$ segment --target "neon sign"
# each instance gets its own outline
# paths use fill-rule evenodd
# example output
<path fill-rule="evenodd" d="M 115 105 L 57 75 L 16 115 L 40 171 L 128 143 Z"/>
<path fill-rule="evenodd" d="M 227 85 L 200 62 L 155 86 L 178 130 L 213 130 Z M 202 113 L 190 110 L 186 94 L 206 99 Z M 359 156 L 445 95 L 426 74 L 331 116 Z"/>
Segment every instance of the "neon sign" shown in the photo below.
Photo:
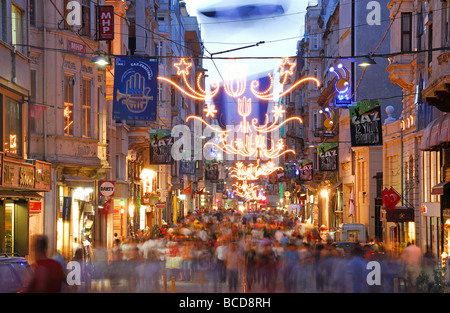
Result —
<path fill-rule="evenodd" d="M 337 93 L 337 97 L 335 100 L 335 107 L 347 107 L 351 105 L 350 84 L 350 77 L 348 69 L 341 63 L 339 63 L 336 70 L 333 66 L 329 68 L 329 72 L 335 74 L 337 78 L 335 82 L 334 87 Z"/>

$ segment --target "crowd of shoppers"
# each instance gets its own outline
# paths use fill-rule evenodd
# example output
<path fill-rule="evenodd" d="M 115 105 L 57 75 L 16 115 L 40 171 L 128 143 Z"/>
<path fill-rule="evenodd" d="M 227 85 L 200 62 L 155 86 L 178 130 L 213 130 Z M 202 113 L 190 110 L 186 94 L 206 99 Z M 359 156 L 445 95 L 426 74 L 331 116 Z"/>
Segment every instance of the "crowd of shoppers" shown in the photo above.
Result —
<path fill-rule="evenodd" d="M 301 222 L 297 217 L 268 211 L 258 211 L 243 214 L 234 210 L 207 210 L 191 213 L 176 224 L 167 225 L 158 234 L 142 231 L 132 237 L 121 240 L 116 238 L 112 248 L 94 247 L 92 267 L 86 272 L 86 287 L 100 291 L 159 292 L 170 291 L 172 281 L 179 287 L 190 286 L 187 290 L 198 292 L 416 292 L 416 279 L 425 269 L 431 274 L 436 265 L 434 257 L 423 257 L 419 248 L 414 245 L 407 246 L 402 255 L 393 255 L 380 244 L 370 241 L 364 244 L 356 243 L 350 248 L 341 248 L 335 244 L 325 229 Z M 371 285 L 367 279 L 371 272 L 376 279 Z M 368 267 L 369 261 L 376 261 L 379 267 Z"/>
<path fill-rule="evenodd" d="M 62 291 L 81 292 L 170 292 L 174 286 L 185 292 L 312 292 L 423 292 L 419 283 L 425 274 L 432 277 L 437 265 L 435 257 L 423 253 L 412 243 L 398 255 L 385 250 L 382 244 L 371 241 L 343 246 L 337 245 L 332 239 L 326 228 L 303 223 L 295 216 L 277 212 L 259 211 L 244 214 L 234 210 L 206 210 L 191 213 L 176 224 L 166 225 L 158 231 L 142 231 L 128 238 L 119 238 L 115 236 L 112 248 L 108 249 L 100 245 L 88 246 L 78 245 L 72 260 L 81 264 L 81 275 L 77 284 L 64 287 Z M 46 266 L 50 262 L 42 252 L 43 257 L 38 266 Z M 61 280 L 61 273 L 55 271 L 55 280 Z M 40 286 L 38 280 L 31 286 L 35 289 Z M 37 247 L 42 251 L 45 247 L 41 245 Z"/>

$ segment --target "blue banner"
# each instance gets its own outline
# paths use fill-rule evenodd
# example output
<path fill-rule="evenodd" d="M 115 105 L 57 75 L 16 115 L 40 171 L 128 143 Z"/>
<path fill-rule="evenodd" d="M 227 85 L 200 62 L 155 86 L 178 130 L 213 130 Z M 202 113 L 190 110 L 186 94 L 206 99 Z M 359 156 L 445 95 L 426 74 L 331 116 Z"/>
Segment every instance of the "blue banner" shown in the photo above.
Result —
<path fill-rule="evenodd" d="M 157 107 L 157 86 L 158 64 L 157 59 L 152 59 L 129 57 L 116 57 L 115 61 L 114 80 L 113 120 L 133 120 L 156 121 Z"/>

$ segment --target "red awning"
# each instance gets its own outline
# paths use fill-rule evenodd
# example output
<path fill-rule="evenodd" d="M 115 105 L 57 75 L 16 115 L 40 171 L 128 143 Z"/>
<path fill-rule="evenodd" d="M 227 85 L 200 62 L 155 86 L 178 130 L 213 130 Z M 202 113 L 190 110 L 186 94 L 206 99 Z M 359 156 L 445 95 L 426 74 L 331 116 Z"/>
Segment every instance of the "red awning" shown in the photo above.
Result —
<path fill-rule="evenodd" d="M 442 144 L 450 142 L 450 114 L 446 114 L 429 123 L 425 129 L 423 133 L 423 137 L 419 147 L 420 150 L 425 151 L 437 150 Z"/>
<path fill-rule="evenodd" d="M 444 190 L 450 186 L 450 182 L 442 182 L 432 187 L 431 194 L 434 195 L 442 195 L 444 194 Z"/>

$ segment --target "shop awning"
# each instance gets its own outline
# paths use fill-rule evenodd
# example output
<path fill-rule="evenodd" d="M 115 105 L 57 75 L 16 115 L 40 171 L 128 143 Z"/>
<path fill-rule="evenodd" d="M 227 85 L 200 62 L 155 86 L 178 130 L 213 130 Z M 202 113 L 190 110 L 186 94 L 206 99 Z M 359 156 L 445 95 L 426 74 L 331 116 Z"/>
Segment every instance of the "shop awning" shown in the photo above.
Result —
<path fill-rule="evenodd" d="M 20 194 L 25 198 L 37 199 L 39 200 L 43 198 L 39 193 L 32 191 L 19 191 Z"/>
<path fill-rule="evenodd" d="M 94 181 L 94 180 L 89 177 L 73 175 L 64 174 L 63 173 L 62 178 L 64 182 L 67 187 L 93 187 Z"/>
<path fill-rule="evenodd" d="M 442 182 L 432 187 L 431 194 L 434 195 L 443 195 L 446 188 L 450 187 L 450 182 Z"/>
<path fill-rule="evenodd" d="M 0 198 L 8 198 L 27 199 L 34 199 L 39 200 L 43 198 L 40 194 L 34 191 L 23 191 L 5 190 L 0 190 Z"/>
<path fill-rule="evenodd" d="M 0 198 L 21 198 L 23 197 L 19 192 L 11 190 L 0 190 Z"/>
<path fill-rule="evenodd" d="M 423 133 L 423 137 L 421 142 L 419 146 L 419 150 L 426 151 L 438 150 L 440 146 L 446 143 L 450 142 L 450 114 L 446 114 L 438 118 L 428 124 Z"/>

